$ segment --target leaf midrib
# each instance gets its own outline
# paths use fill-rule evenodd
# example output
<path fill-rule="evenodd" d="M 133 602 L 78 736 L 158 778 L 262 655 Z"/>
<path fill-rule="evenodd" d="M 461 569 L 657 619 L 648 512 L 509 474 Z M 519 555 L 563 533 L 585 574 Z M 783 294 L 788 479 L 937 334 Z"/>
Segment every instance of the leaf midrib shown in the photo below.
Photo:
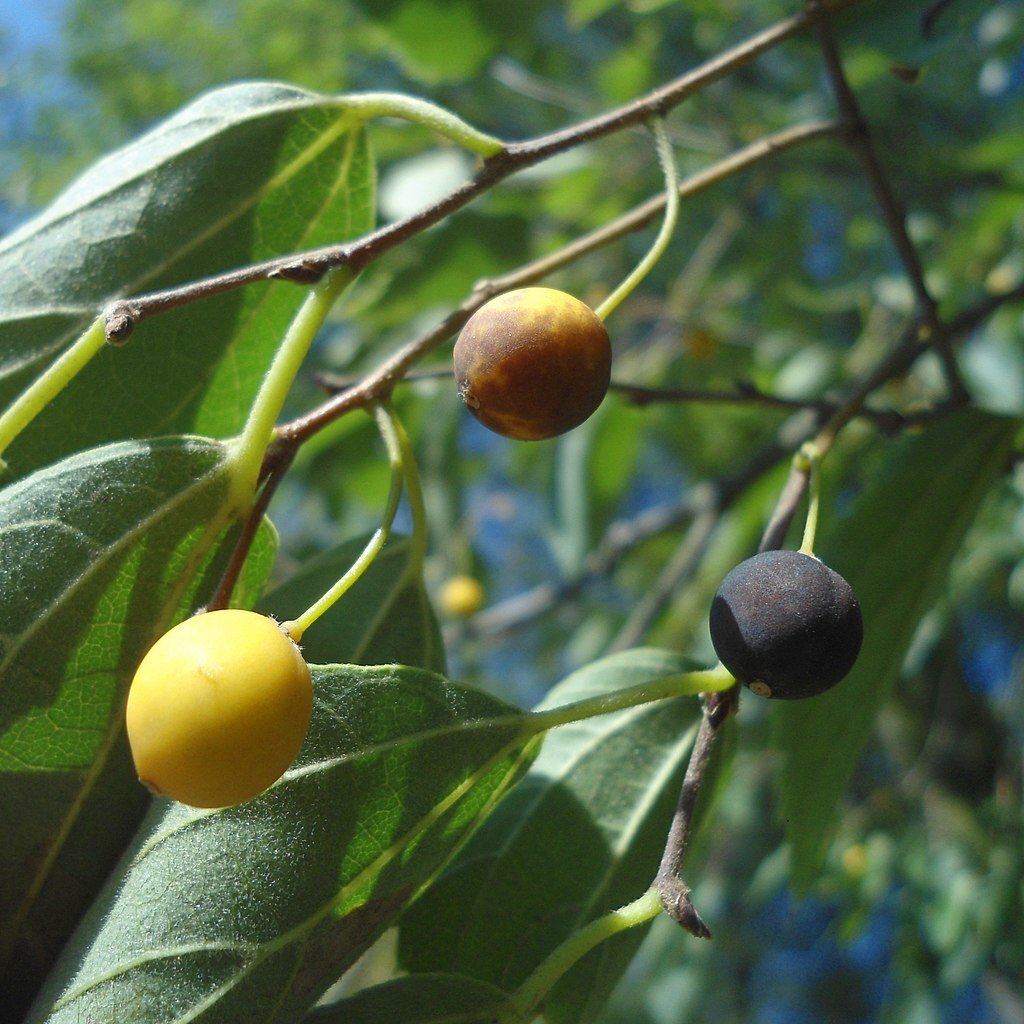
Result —
<path fill-rule="evenodd" d="M 43 856 L 39 857 L 37 870 L 25 888 L 24 896 L 9 918 L 10 943 L 18 935 L 28 915 L 43 889 L 81 811 L 107 763 L 107 759 L 117 740 L 123 725 L 123 710 L 111 718 L 103 742 L 96 750 L 75 796 L 62 815 L 57 829 Z M 177 492 L 174 500 L 163 505 L 160 511 L 142 521 L 145 525 L 156 521 L 160 514 L 173 512 L 183 499 L 206 486 L 210 479 L 221 472 L 228 476 L 231 464 L 226 452 L 222 452 L 222 459 L 184 491 Z M 197 549 L 204 539 L 214 538 L 220 532 L 231 510 L 224 505 L 220 517 L 214 517 L 196 544 Z M 168 615 L 180 598 L 172 587 L 169 592 L 156 628 L 165 624 Z M 45 616 L 38 616 L 32 629 L 24 634 L 14 653 L 22 649 L 25 640 L 39 628 L 40 619 L 48 616 L 55 606 L 51 605 Z M 73 594 L 92 573 L 88 571 L 79 576 L 62 595 Z M 120 539 L 133 538 L 142 529 L 142 525 Z M 0 678 L 4 673 L 8 659 L 0 663 Z M 141 453 L 146 446 L 132 446 Z M 124 547 L 122 543 L 110 548 Z M 94 561 L 92 571 L 98 566 Z"/>
<path fill-rule="evenodd" d="M 95 191 L 83 202 L 55 216 L 48 216 L 45 210 L 17 230 L 0 240 L 0 258 L 32 238 L 41 230 L 58 226 L 90 207 L 110 199 L 127 188 L 150 177 L 153 170 L 200 148 L 227 130 L 284 112 L 331 104 L 329 98 L 315 95 L 303 100 L 283 101 L 255 109 L 243 116 L 230 119 L 219 119 L 205 131 L 198 135 L 188 144 L 175 150 L 171 156 L 165 153 L 159 160 L 150 159 L 132 174 L 118 179 L 107 188 Z M 117 152 L 123 154 L 132 150 L 149 137 L 153 137 L 166 128 L 166 123 L 130 142 Z"/>
<path fill-rule="evenodd" d="M 606 742 L 608 738 L 633 726 L 637 718 L 651 711 L 650 705 L 639 705 L 615 713 L 614 718 L 603 721 L 604 728 L 593 728 L 598 723 L 591 721 L 573 723 L 577 728 L 582 727 L 586 730 L 584 739 L 570 757 L 560 764 L 558 774 L 546 773 L 544 777 L 546 784 L 531 803 L 534 810 L 548 798 L 554 786 L 562 782 L 584 760 Z M 525 815 L 506 833 L 504 841 L 489 854 L 490 864 L 487 878 L 492 878 L 497 870 L 499 862 L 519 840 L 532 819 Z M 479 909 L 488 892 L 486 884 L 478 887 L 479 894 L 472 906 L 473 921 L 477 919 Z M 613 844 L 608 850 L 613 854 L 609 868 L 602 880 L 605 884 L 613 868 L 621 862 L 621 853 Z M 470 937 L 464 933 L 457 947 L 459 962 L 463 960 L 466 942 Z"/>
<path fill-rule="evenodd" d="M 426 814 L 386 848 L 369 864 L 338 889 L 332 897 L 301 921 L 277 937 L 254 947 L 255 955 L 230 978 L 169 1024 L 189 1024 L 239 984 L 270 957 L 305 937 L 314 927 L 396 858 L 411 843 L 448 811 L 482 779 L 519 746 L 523 748 L 517 760 L 521 760 L 528 753 L 530 736 L 525 732 L 512 738 L 466 778 L 453 788 Z M 133 965 L 123 965 L 116 970 L 106 972 L 102 979 L 92 979 L 84 985 L 67 990 L 61 997 L 60 1006 L 68 1005 L 103 981 L 110 981 L 130 971 Z M 501 789 L 518 775 L 513 764 L 505 775 Z M 166 959 L 170 954 L 153 951 L 150 963 Z"/>
<path fill-rule="evenodd" d="M 89 583 L 100 569 L 106 569 L 113 559 L 118 558 L 163 517 L 173 513 L 196 493 L 200 492 L 210 485 L 214 477 L 222 473 L 227 480 L 231 464 L 222 448 L 222 457 L 208 472 L 197 478 L 189 487 L 177 492 L 173 499 L 165 502 L 126 533 L 122 533 L 117 540 L 108 545 L 96 544 L 99 552 L 88 568 L 68 584 L 49 605 L 42 608 L 29 628 L 23 631 L 0 660 L 0 679 L 4 676 L 11 663 L 37 631 L 49 622 L 74 595 L 78 590 Z M 52 522 L 63 526 L 62 520 L 57 519 L 39 520 L 39 522 Z M 79 467 L 65 467 L 64 472 L 75 472 Z M 210 447 L 223 447 L 217 442 L 213 442 Z M 132 445 L 141 456 L 143 449 Z"/>

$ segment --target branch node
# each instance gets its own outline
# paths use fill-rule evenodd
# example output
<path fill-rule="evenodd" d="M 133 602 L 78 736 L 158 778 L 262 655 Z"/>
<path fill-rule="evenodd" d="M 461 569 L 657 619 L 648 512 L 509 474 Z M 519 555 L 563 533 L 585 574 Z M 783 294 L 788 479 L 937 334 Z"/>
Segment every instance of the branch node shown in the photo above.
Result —
<path fill-rule="evenodd" d="M 711 727 L 716 730 L 721 726 L 730 715 L 738 710 L 738 702 L 739 692 L 737 686 L 727 691 L 713 692 L 704 695 L 705 711 Z"/>
<path fill-rule="evenodd" d="M 278 266 L 268 273 L 268 278 L 288 281 L 302 285 L 312 285 L 317 283 L 322 279 L 328 268 L 321 261 L 307 258 Z"/>
<path fill-rule="evenodd" d="M 119 345 L 125 343 L 133 332 L 140 317 L 140 312 L 137 306 L 128 301 L 122 300 L 112 304 L 107 310 L 104 317 L 104 329 L 106 342 L 112 345 Z"/>
<path fill-rule="evenodd" d="M 691 889 L 677 877 L 659 875 L 655 882 L 663 906 L 667 914 L 689 933 L 699 938 L 708 939 L 712 938 L 712 933 L 698 913 L 691 900 Z"/>

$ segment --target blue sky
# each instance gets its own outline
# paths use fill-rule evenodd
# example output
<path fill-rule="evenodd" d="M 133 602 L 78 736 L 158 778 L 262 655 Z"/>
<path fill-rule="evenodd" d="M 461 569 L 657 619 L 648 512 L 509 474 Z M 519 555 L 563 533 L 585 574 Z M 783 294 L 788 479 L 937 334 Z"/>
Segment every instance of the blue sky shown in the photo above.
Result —
<path fill-rule="evenodd" d="M 0 0 L 0 34 L 8 54 L 20 56 L 38 47 L 53 44 L 67 0 Z"/>

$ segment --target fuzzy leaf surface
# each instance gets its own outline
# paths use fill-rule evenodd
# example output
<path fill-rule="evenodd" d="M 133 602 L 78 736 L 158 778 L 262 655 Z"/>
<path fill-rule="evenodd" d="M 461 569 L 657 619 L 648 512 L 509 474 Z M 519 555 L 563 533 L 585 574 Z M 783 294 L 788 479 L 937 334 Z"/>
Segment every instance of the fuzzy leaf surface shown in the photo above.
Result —
<path fill-rule="evenodd" d="M 98 161 L 35 218 L 0 242 L 0 404 L 5 404 L 92 321 L 110 299 L 176 286 L 237 267 L 364 234 L 374 223 L 374 171 L 362 125 L 335 99 L 272 82 L 231 85 L 204 95 L 137 140 Z M 11 469 L 21 474 L 76 450 L 114 439 L 194 432 L 219 437 L 237 434 L 279 339 L 305 295 L 303 288 L 283 282 L 257 284 L 187 305 L 141 322 L 126 346 L 102 350 L 8 450 Z"/>
<path fill-rule="evenodd" d="M 306 632 L 302 641 L 304 655 L 311 663 L 404 664 L 444 673 L 445 665 L 443 642 L 420 576 L 409 571 L 410 542 L 403 538 L 391 538 L 353 587 Z M 350 568 L 369 538 L 357 538 L 304 564 L 291 578 L 265 596 L 258 608 L 283 620 L 296 615 L 322 595 Z"/>
<path fill-rule="evenodd" d="M 208 596 L 202 588 L 217 577 L 230 544 L 233 510 L 228 500 L 232 464 L 225 446 L 199 437 L 112 445 L 74 456 L 0 490 L 0 731 L 0 867 L 5 883 L 0 890 L 1 961 L 12 964 L 11 992 L 45 968 L 130 837 L 148 799 L 135 778 L 123 735 L 123 704 L 128 682 L 144 651 L 166 627 Z M 253 590 L 257 582 L 249 577 L 243 587 Z"/>
<path fill-rule="evenodd" d="M 141 1023 L 184 1019 L 207 1022 L 296 1021 L 402 910 L 517 778 L 535 747 L 525 713 L 429 672 L 402 666 L 330 666 L 314 668 L 315 707 L 311 730 L 295 764 L 278 784 L 245 805 L 210 813 L 159 800 L 101 900 L 80 928 L 31 1019 L 61 1022 L 130 1018 Z"/>
<path fill-rule="evenodd" d="M 819 556 L 850 582 L 862 606 L 866 635 L 859 659 L 848 677 L 832 690 L 806 701 L 778 702 L 774 706 L 776 742 L 785 757 L 780 779 L 782 807 L 795 881 L 804 887 L 815 877 L 846 784 L 869 736 L 877 714 L 899 672 L 919 622 L 940 594 L 952 561 L 983 499 L 1005 470 L 1010 445 L 1021 424 L 1016 420 L 971 410 L 941 420 L 917 436 L 907 436 L 889 450 L 882 472 L 870 479 L 848 517 L 837 520 L 820 547 Z"/>
<path fill-rule="evenodd" d="M 307 1018 L 308 1024 L 379 1024 L 385 1020 L 405 1024 L 478 1024 L 482 1021 L 495 1019 L 508 998 L 506 993 L 496 987 L 465 976 L 436 973 L 404 976 L 363 990 L 333 1005 L 311 1011 Z"/>
<path fill-rule="evenodd" d="M 401 921 L 400 954 L 404 966 L 414 971 L 459 973 L 512 992 L 555 947 L 586 922 L 639 896 L 653 880 L 692 743 L 700 706 L 695 699 L 678 699 L 640 707 L 567 725 L 552 732 L 526 778 L 466 846 L 454 863 Z M 597 948 L 564 977 L 544 1005 L 557 1021 L 590 1021 L 631 958 L 647 929 L 639 928 Z M 552 690 L 543 706 L 554 706 L 688 671 L 692 667 L 679 654 L 642 648 L 611 656 L 576 672 Z"/>

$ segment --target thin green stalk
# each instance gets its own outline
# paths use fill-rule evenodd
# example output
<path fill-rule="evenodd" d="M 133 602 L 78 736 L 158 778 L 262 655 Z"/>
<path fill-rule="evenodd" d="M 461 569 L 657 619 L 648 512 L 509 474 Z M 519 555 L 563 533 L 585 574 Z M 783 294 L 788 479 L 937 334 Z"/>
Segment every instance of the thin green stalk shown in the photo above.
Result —
<path fill-rule="evenodd" d="M 701 693 L 727 690 L 735 685 L 735 678 L 721 664 L 712 669 L 684 673 L 585 699 L 531 714 L 530 727 L 532 731 L 541 732 L 562 725 L 610 713 L 654 701 L 682 696 L 693 696 Z"/>
<path fill-rule="evenodd" d="M 399 118 L 424 125 L 479 156 L 490 157 L 504 149 L 505 144 L 499 139 L 478 130 L 448 110 L 423 99 L 396 93 L 380 92 L 345 94 L 337 99 L 338 104 L 363 119 L 385 116 Z"/>
<path fill-rule="evenodd" d="M 417 463 L 407 434 L 400 420 L 392 415 L 393 424 L 402 458 L 405 488 L 413 523 L 409 572 L 421 577 L 426 554 L 427 542 L 427 513 Z"/>
<path fill-rule="evenodd" d="M 352 273 L 348 268 L 342 267 L 326 276 L 312 288 L 290 324 L 261 385 L 241 434 L 235 441 L 235 479 L 240 492 L 248 498 L 256 484 L 267 447 L 271 441 L 278 418 L 301 365 L 335 301 L 352 279 Z"/>
<path fill-rule="evenodd" d="M 820 454 L 813 444 L 808 443 L 803 446 L 795 458 L 801 468 L 805 467 L 809 476 L 808 485 L 808 508 L 802 541 L 799 552 L 813 556 L 820 509 Z"/>
<path fill-rule="evenodd" d="M 596 315 L 603 320 L 633 291 L 662 256 L 677 226 L 679 207 L 679 191 L 678 174 L 670 141 L 662 117 L 655 117 L 648 124 L 654 136 L 665 185 L 665 210 L 660 230 L 648 252 L 632 271 L 595 310 Z"/>
<path fill-rule="evenodd" d="M 78 373 L 106 343 L 104 318 L 100 317 L 35 380 L 0 416 L 0 456 L 21 432 L 70 382 Z M 0 470 L 5 466 L 0 460 Z"/>
<path fill-rule="evenodd" d="M 304 612 L 295 619 L 284 622 L 280 626 L 298 643 L 307 628 L 335 604 L 360 578 L 379 553 L 388 538 L 399 503 L 403 482 L 406 477 L 403 446 L 400 436 L 401 426 L 388 405 L 373 405 L 373 414 L 387 449 L 388 459 L 391 470 L 391 480 L 389 492 L 381 523 L 352 565 L 336 583 Z"/>
<path fill-rule="evenodd" d="M 564 941 L 541 963 L 512 996 L 509 1008 L 500 1014 L 499 1024 L 516 1024 L 532 1020 L 541 1002 L 558 980 L 584 956 L 601 943 L 615 935 L 643 924 L 655 918 L 662 910 L 661 896 L 652 888 L 632 902 L 589 923 Z"/>

